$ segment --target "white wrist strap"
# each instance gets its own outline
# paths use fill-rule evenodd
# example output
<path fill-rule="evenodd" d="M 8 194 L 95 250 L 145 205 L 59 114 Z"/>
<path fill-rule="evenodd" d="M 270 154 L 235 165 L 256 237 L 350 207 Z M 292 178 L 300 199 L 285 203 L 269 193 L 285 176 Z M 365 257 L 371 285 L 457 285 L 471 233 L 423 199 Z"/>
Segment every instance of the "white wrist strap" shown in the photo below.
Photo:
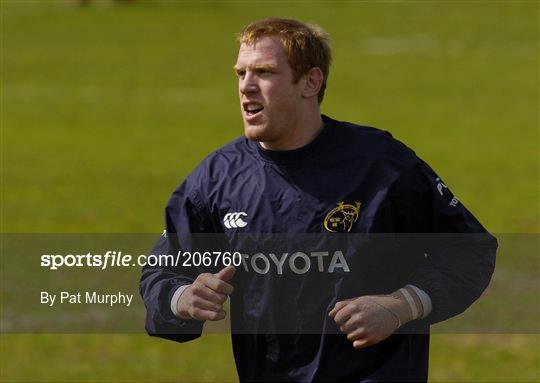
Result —
<path fill-rule="evenodd" d="M 430 296 L 423 290 L 413 285 L 408 284 L 408 285 L 404 286 L 411 289 L 415 292 L 421 303 L 423 313 L 422 314 L 419 318 L 424 318 L 426 317 L 431 313 L 432 309 L 432 302 Z"/>
<path fill-rule="evenodd" d="M 185 284 L 187 285 L 180 286 L 175 292 L 171 300 L 171 304 L 170 306 L 171 310 L 176 317 L 182 319 L 192 319 L 190 318 L 186 318 L 180 315 L 177 308 L 180 297 L 188 286 L 190 286 L 190 284 Z"/>
<path fill-rule="evenodd" d="M 405 298 L 407 302 L 408 303 L 412 313 L 412 318 L 413 320 L 418 318 L 418 312 L 415 301 L 414 300 L 410 294 L 405 288 L 402 288 L 398 290 L 400 291 Z"/>

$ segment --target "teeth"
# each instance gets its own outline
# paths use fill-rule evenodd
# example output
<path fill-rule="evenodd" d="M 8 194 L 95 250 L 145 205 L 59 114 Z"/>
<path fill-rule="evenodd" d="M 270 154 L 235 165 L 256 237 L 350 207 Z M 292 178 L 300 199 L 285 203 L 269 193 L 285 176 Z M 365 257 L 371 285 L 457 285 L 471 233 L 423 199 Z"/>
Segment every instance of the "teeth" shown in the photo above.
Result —
<path fill-rule="evenodd" d="M 262 107 L 260 104 L 252 103 L 251 103 L 247 105 L 246 110 L 250 112 L 263 108 Z"/>

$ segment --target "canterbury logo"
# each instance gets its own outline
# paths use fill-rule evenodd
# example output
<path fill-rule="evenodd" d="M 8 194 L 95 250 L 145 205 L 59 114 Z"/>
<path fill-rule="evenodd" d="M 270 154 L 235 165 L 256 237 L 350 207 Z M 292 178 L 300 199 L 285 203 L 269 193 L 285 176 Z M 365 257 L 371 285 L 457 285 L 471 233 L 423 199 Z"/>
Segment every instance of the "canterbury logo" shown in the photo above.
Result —
<path fill-rule="evenodd" d="M 243 212 L 234 212 L 232 213 L 227 213 L 224 218 L 223 220 L 225 227 L 229 229 L 234 228 L 240 228 L 245 227 L 248 223 L 244 221 L 241 217 L 247 217 L 247 213 Z"/>

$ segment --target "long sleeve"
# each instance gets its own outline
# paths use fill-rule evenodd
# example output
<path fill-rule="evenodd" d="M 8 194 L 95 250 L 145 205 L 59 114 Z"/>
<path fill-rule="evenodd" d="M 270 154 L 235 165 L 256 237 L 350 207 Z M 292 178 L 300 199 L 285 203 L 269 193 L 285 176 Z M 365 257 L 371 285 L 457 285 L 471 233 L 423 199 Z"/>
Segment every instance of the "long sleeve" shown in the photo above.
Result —
<path fill-rule="evenodd" d="M 427 164 L 421 162 L 414 167 L 403 173 L 392 188 L 392 195 L 398 231 L 404 233 L 410 233 L 417 251 L 423 254 L 409 279 L 409 283 L 425 291 L 432 300 L 432 312 L 425 320 L 431 324 L 445 320 L 463 312 L 479 297 L 488 285 L 494 270 L 497 241 L 461 203 L 444 183 Z"/>
<path fill-rule="evenodd" d="M 147 266 L 143 267 L 140 283 L 140 293 L 143 299 L 147 310 L 146 321 L 146 330 L 149 335 L 161 337 L 180 342 L 189 341 L 200 336 L 204 323 L 196 320 L 183 320 L 174 315 L 171 309 L 171 300 L 174 293 L 179 287 L 193 282 L 200 270 L 193 267 L 183 267 L 179 265 L 155 266 Z M 191 251 L 193 247 L 193 233 L 209 233 L 211 229 L 208 216 L 198 195 L 197 189 L 192 186 L 190 177 L 175 191 L 169 201 L 165 210 L 165 220 L 166 230 L 156 244 L 152 252 L 156 256 L 169 254 L 175 256 L 181 251 Z"/>

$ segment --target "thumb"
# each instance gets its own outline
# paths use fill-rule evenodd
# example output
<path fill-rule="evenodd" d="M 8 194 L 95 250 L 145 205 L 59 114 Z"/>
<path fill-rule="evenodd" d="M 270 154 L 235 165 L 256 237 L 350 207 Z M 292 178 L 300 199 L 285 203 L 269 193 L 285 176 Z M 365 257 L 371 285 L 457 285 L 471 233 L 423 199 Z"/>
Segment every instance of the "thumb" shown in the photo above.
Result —
<path fill-rule="evenodd" d="M 215 277 L 225 282 L 227 282 L 232 279 L 236 271 L 235 267 L 231 265 L 224 268 L 219 271 L 218 273 L 214 274 Z"/>

